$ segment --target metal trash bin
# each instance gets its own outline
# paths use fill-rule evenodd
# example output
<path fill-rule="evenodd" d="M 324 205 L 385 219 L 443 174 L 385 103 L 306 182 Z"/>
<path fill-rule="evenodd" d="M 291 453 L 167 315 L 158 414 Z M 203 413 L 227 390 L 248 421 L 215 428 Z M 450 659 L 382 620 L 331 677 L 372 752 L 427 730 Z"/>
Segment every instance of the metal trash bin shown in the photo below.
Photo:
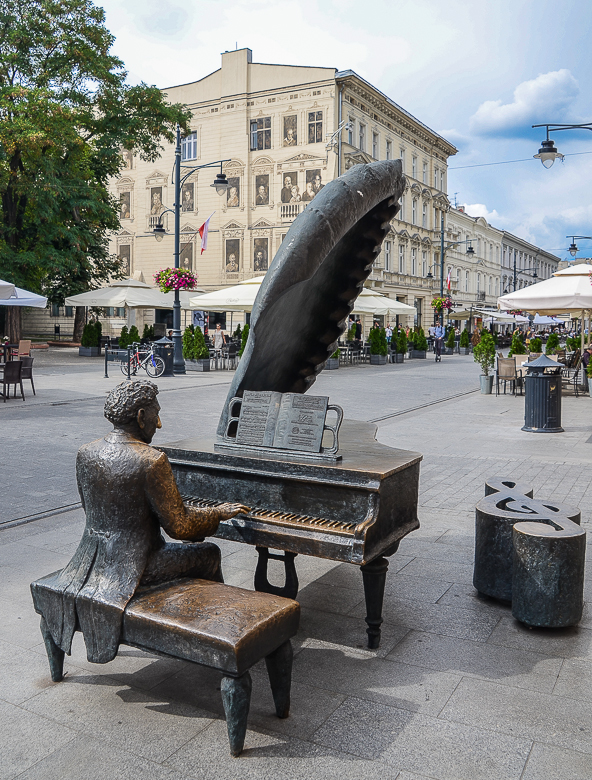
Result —
<path fill-rule="evenodd" d="M 172 341 L 166 337 L 163 337 L 153 343 L 155 354 L 163 359 L 165 366 L 162 376 L 173 376 L 174 346 Z"/>
<path fill-rule="evenodd" d="M 525 381 L 525 423 L 521 430 L 532 432 L 563 432 L 561 425 L 561 365 L 542 354 L 539 358 L 524 365 L 528 371 Z"/>

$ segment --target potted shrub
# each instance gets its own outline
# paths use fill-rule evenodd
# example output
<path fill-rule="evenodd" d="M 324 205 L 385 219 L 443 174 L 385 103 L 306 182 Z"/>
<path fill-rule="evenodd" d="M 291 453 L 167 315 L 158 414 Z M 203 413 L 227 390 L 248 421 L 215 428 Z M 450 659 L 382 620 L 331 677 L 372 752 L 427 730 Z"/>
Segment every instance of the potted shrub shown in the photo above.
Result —
<path fill-rule="evenodd" d="M 131 343 L 127 326 L 123 326 L 118 340 L 119 348 L 122 349 L 126 349 Z"/>
<path fill-rule="evenodd" d="M 128 337 L 130 345 L 134 343 L 140 343 L 140 337 L 139 332 L 136 326 L 132 325 L 129 330 L 129 335 Z"/>
<path fill-rule="evenodd" d="M 386 339 L 386 333 L 384 328 L 371 328 L 368 339 L 370 343 L 370 363 L 373 365 L 385 365 L 387 361 L 387 357 L 388 347 Z"/>
<path fill-rule="evenodd" d="M 461 332 L 459 347 L 460 345 L 460 354 L 468 355 L 470 351 L 470 343 L 468 330 L 466 328 Z"/>
<path fill-rule="evenodd" d="M 240 358 L 244 352 L 247 342 L 250 328 L 249 324 L 245 324 L 245 325 L 242 331 L 241 340 L 241 346 L 238 352 L 238 356 L 240 360 Z"/>
<path fill-rule="evenodd" d="M 407 339 L 405 331 L 401 329 L 398 334 L 396 338 L 396 350 L 394 354 L 395 362 L 399 363 L 403 363 L 405 354 L 407 350 Z"/>
<path fill-rule="evenodd" d="M 517 330 L 512 337 L 511 347 L 507 357 L 511 357 L 514 355 L 526 355 L 526 349 L 520 334 Z"/>
<path fill-rule="evenodd" d="M 424 332 L 422 328 L 419 328 L 415 334 L 414 343 L 413 358 L 425 359 L 428 347 L 427 340 Z"/>
<path fill-rule="evenodd" d="M 448 336 L 445 343 L 446 351 L 446 355 L 451 355 L 454 353 L 455 341 L 455 331 L 453 327 L 450 327 L 449 331 Z"/>
<path fill-rule="evenodd" d="M 531 353 L 542 353 L 542 341 L 540 337 L 535 337 L 530 340 L 529 349 Z"/>
<path fill-rule="evenodd" d="M 545 352 L 545 355 L 556 354 L 560 346 L 559 337 L 557 333 L 551 333 L 547 340 Z"/>
<path fill-rule="evenodd" d="M 330 370 L 334 370 L 339 368 L 339 360 L 340 352 L 337 348 L 334 353 L 328 358 L 325 364 L 325 369 Z"/>
<path fill-rule="evenodd" d="M 148 344 L 149 342 L 154 340 L 154 326 L 146 324 L 145 323 L 141 340 L 143 344 Z"/>
<path fill-rule="evenodd" d="M 183 351 L 187 370 L 200 371 L 210 371 L 210 354 L 200 327 L 196 326 L 192 335 L 190 328 L 186 329 L 184 336 Z M 190 335 L 185 335 L 189 332 Z"/>
<path fill-rule="evenodd" d="M 482 394 L 492 394 L 493 376 L 489 372 L 493 369 L 495 358 L 495 343 L 493 338 L 488 331 L 483 330 L 479 343 L 474 346 L 473 353 L 474 359 L 481 367 L 483 373 L 480 378 L 481 390 Z"/>
<path fill-rule="evenodd" d="M 92 357 L 100 355 L 100 342 L 102 330 L 101 323 L 95 320 L 90 320 L 84 327 L 81 339 L 81 345 L 79 348 L 79 355 Z"/>

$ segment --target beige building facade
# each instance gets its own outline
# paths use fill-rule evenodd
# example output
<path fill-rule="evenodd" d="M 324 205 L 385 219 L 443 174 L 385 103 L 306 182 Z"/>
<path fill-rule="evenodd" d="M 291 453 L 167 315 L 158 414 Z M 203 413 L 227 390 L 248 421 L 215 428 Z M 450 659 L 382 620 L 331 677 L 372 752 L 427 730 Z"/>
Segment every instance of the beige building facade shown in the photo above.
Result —
<path fill-rule="evenodd" d="M 439 262 L 440 211 L 449 208 L 446 193 L 447 159 L 456 149 L 355 73 L 322 68 L 253 63 L 250 49 L 222 53 L 222 68 L 196 82 L 164 89 L 170 101 L 185 103 L 192 112 L 191 132 L 182 142 L 182 165 L 195 167 L 220 160 L 230 186 L 221 198 L 212 186 L 216 169 L 201 169 L 190 175 L 182 187 L 180 266 L 192 269 L 199 276 L 199 287 L 211 291 L 265 273 L 292 223 L 323 186 L 353 165 L 383 159 L 401 159 L 408 182 L 400 213 L 395 220 L 367 285 L 417 308 L 416 324 L 424 323 L 437 282 L 426 277 L 428 268 Z M 171 179 L 175 148 L 169 144 L 157 163 L 147 163 L 127 154 L 125 171 L 111 186 L 121 205 L 121 230 L 111 238 L 111 251 L 119 255 L 133 275 L 151 283 L 156 270 L 173 264 L 173 219 L 170 213 L 161 218 L 168 235 L 158 244 L 151 235 L 163 208 L 173 208 L 174 190 Z M 212 213 L 207 250 L 201 255 L 198 229 Z"/>

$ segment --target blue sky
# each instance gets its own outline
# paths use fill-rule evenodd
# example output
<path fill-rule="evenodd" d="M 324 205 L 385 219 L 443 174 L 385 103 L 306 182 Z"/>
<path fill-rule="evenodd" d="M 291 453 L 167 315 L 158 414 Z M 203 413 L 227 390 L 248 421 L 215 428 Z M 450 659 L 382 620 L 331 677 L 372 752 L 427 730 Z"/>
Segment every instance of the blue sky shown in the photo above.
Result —
<path fill-rule="evenodd" d="M 474 215 L 483 215 L 496 226 L 515 233 L 565 258 L 569 234 L 592 235 L 592 131 L 568 131 L 554 134 L 557 147 L 568 157 L 547 170 L 533 158 L 544 136 L 544 129 L 532 130 L 531 124 L 592 121 L 592 60 L 589 55 L 589 32 L 592 27 L 592 3 L 588 0 L 553 2 L 546 0 L 446 0 L 320 0 L 204 0 L 196 4 L 162 0 L 106 0 L 107 25 L 116 37 L 114 51 L 126 62 L 130 82 L 146 81 L 160 87 L 195 80 L 220 67 L 220 51 L 249 46 L 255 61 L 353 69 L 458 147 L 459 153 L 449 161 L 449 195 Z M 592 241 L 580 243 L 582 256 L 592 256 Z M 527 160 L 512 164 L 467 167 L 512 160 Z"/>

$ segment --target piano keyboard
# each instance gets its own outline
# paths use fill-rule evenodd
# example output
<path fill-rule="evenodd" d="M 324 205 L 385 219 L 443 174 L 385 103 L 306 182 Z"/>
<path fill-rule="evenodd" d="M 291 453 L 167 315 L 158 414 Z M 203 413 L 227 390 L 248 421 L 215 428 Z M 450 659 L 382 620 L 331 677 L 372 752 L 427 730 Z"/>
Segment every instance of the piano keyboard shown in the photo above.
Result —
<path fill-rule="evenodd" d="M 353 536 L 357 523 L 350 523 L 294 513 L 275 511 L 260 507 L 253 507 L 249 513 L 242 516 L 251 520 L 289 528 L 296 527 L 322 531 L 342 536 Z M 196 507 L 217 507 L 226 502 L 203 499 L 187 495 L 182 496 L 184 504 Z"/>

